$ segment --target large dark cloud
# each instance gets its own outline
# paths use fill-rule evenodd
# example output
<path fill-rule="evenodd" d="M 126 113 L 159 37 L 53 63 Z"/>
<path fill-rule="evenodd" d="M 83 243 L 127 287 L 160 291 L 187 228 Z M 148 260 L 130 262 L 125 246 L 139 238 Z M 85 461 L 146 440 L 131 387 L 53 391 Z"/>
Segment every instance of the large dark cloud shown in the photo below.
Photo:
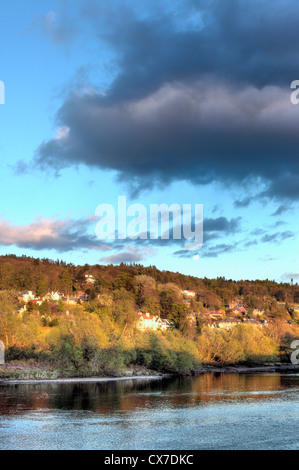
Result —
<path fill-rule="evenodd" d="M 104 97 L 96 93 L 82 96 L 74 94 L 69 97 L 59 111 L 58 118 L 65 135 L 44 143 L 38 149 L 35 164 L 41 168 L 53 167 L 57 171 L 68 166 L 82 164 L 117 171 L 122 180 L 130 180 L 131 187 L 135 185 L 140 188 L 148 187 L 158 182 L 166 183 L 175 180 L 188 180 L 195 184 L 208 183 L 217 179 L 228 184 L 235 182 L 241 184 L 248 178 L 261 177 L 270 182 L 269 195 L 297 196 L 298 192 L 277 185 L 283 177 L 292 181 L 292 187 L 296 188 L 299 165 L 298 153 L 299 149 L 298 131 L 299 119 L 292 114 L 293 109 L 288 101 L 288 92 L 272 88 L 261 90 L 249 88 L 241 90 L 214 86 L 209 82 L 198 82 L 191 85 L 179 84 L 167 85 L 153 95 L 138 101 L 106 106 Z"/>
<path fill-rule="evenodd" d="M 258 181 L 264 183 L 261 196 L 282 199 L 298 199 L 299 149 L 299 110 L 290 103 L 290 82 L 298 77 L 299 5 L 292 1 L 278 1 L 273 2 L 236 0 L 211 0 L 195 2 L 187 1 L 184 10 L 179 2 L 174 2 L 174 7 L 154 8 L 153 13 L 140 9 L 138 13 L 126 1 L 120 14 L 104 6 L 105 2 L 95 1 L 83 10 L 85 16 L 93 25 L 99 41 L 112 51 L 118 68 L 118 73 L 104 95 L 95 88 L 85 93 L 73 92 L 68 95 L 57 114 L 57 122 L 62 130 L 53 140 L 42 142 L 37 151 L 34 164 L 39 168 L 53 168 L 58 171 L 69 166 L 83 164 L 93 167 L 116 171 L 121 181 L 129 182 L 132 191 L 178 180 L 186 180 L 196 184 L 205 184 L 217 180 L 228 185 L 237 183 L 240 190 L 248 180 L 254 185 Z M 248 205 L 250 199 L 246 198 L 237 202 L 239 206 Z"/>
<path fill-rule="evenodd" d="M 175 0 L 171 2 L 141 2 L 141 10 L 131 8 L 132 2 L 117 1 L 108 6 L 105 1 L 94 1 L 87 7 L 82 8 L 85 15 L 93 23 L 98 36 L 117 53 L 120 72 L 109 90 L 109 101 L 138 99 L 157 90 L 166 83 L 194 80 L 205 77 L 215 77 L 220 81 L 225 81 L 253 85 L 261 88 L 270 84 L 284 86 L 296 78 L 298 69 L 297 64 L 299 56 L 296 46 L 298 34 L 299 5 L 293 0 L 276 0 L 270 3 L 264 0 L 195 0 L 182 2 Z"/>

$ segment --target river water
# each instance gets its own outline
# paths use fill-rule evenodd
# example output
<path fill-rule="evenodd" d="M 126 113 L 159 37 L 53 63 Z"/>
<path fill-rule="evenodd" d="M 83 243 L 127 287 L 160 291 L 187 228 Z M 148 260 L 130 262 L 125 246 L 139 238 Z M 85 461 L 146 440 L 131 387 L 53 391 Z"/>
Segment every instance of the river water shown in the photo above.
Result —
<path fill-rule="evenodd" d="M 221 374 L 209 373 L 190 378 L 183 378 L 99 383 L 6 385 L 0 385 L 0 449 L 77 449 L 128 450 L 186 450 L 209 449 L 299 449 L 298 431 L 299 423 L 299 374 Z"/>

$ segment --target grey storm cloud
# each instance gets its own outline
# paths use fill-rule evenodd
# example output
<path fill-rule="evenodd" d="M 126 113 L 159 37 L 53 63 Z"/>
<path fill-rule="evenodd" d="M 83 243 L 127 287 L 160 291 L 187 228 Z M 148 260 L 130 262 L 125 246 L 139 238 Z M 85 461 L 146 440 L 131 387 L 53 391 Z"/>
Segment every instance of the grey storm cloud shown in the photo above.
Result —
<path fill-rule="evenodd" d="M 96 33 L 107 45 L 117 52 L 119 72 L 109 91 L 109 100 L 132 99 L 141 98 L 157 90 L 166 83 L 214 76 L 221 80 L 252 85 L 262 88 L 270 84 L 283 86 L 296 78 L 298 54 L 297 50 L 299 6 L 294 0 L 277 0 L 269 5 L 267 1 L 253 0 L 187 0 L 183 2 L 173 0 L 170 7 L 169 2 L 141 1 L 141 11 L 132 7 L 132 2 L 117 1 L 108 6 L 102 1 L 92 1 L 87 8 L 84 4 L 81 14 L 93 23 Z"/>
<path fill-rule="evenodd" d="M 215 180 L 230 183 L 243 181 L 250 177 L 262 177 L 270 182 L 269 195 L 277 194 L 288 197 L 297 197 L 296 181 L 299 168 L 298 153 L 299 149 L 298 132 L 299 118 L 294 117 L 287 91 L 271 87 L 261 90 L 250 88 L 237 90 L 217 85 L 213 86 L 210 81 L 190 84 L 168 84 L 152 95 L 141 100 L 106 106 L 104 97 L 96 93 L 83 95 L 72 94 L 57 113 L 61 127 L 55 139 L 42 143 L 37 152 L 34 165 L 44 169 L 51 167 L 58 171 L 69 166 L 83 164 L 117 172 L 121 181 L 130 178 L 130 183 L 140 188 L 151 187 L 154 183 L 187 180 L 195 184 L 205 184 Z M 284 174 L 295 191 L 276 185 Z"/>
<path fill-rule="evenodd" d="M 65 168 L 82 164 L 92 167 L 114 171 L 123 183 L 129 180 L 132 192 L 183 179 L 194 184 L 207 184 L 213 181 L 219 181 L 227 185 L 241 185 L 256 178 L 263 181 L 267 187 L 260 196 L 283 199 L 299 199 L 299 138 L 299 110 L 290 103 L 290 82 L 298 77 L 299 4 L 289 0 L 272 2 L 236 0 L 211 0 L 207 1 L 187 1 L 184 9 L 179 2 L 173 2 L 172 10 L 154 7 L 152 16 L 148 11 L 135 11 L 130 2 L 125 2 L 120 14 L 104 6 L 105 2 L 93 1 L 81 11 L 86 20 L 92 22 L 97 39 L 113 52 L 118 71 L 110 86 L 104 93 L 90 86 L 86 92 L 70 91 L 56 115 L 59 131 L 54 139 L 42 142 L 35 154 L 34 165 L 42 170 L 52 168 L 57 172 Z M 247 198 L 235 203 L 241 207 L 250 204 Z M 25 169 L 19 162 L 19 171 Z"/>

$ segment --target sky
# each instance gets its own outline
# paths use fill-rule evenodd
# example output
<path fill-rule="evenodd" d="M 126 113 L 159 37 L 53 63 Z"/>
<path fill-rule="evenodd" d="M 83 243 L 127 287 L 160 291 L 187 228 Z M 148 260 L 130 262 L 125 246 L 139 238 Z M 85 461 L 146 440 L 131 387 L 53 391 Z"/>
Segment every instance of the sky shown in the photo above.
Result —
<path fill-rule="evenodd" d="M 25 0 L 0 1 L 0 79 L 5 85 L 5 104 L 0 106 L 0 253 L 59 259 L 77 264 L 139 263 L 199 277 L 237 279 L 274 279 L 279 282 L 299 281 L 298 251 L 299 149 L 299 107 L 291 103 L 291 83 L 299 78 L 298 26 L 299 22 L 299 4 L 294 0 L 259 1 L 255 0 L 172 0 L 108 1 L 100 0 Z M 147 230 L 142 239 L 100 240 L 95 234 L 99 216 L 96 208 L 103 203 L 113 205 L 118 224 L 118 199 L 126 195 L 128 207 L 137 203 L 146 208 L 148 225 L 151 204 L 191 205 L 194 221 L 195 205 L 203 204 L 203 246 L 187 250 L 184 238 L 156 239 L 151 239 Z M 127 216 L 127 224 L 135 218 Z"/>

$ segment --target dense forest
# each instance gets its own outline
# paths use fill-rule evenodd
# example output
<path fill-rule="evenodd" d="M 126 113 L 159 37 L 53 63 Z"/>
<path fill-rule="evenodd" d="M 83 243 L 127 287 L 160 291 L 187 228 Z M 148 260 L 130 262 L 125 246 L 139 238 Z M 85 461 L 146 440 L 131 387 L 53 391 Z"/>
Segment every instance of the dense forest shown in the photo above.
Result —
<path fill-rule="evenodd" d="M 136 275 L 145 275 L 151 277 L 158 284 L 174 283 L 181 289 L 188 289 L 193 290 L 198 294 L 199 298 L 207 308 L 219 308 L 241 295 L 248 307 L 264 308 L 273 301 L 295 303 L 299 303 L 299 284 L 292 285 L 288 283 L 278 283 L 268 280 L 260 280 L 250 281 L 246 280 L 236 281 L 228 280 L 223 277 L 215 279 L 200 278 L 167 271 L 160 271 L 154 266 L 145 267 L 137 264 L 121 264 L 117 266 L 111 265 L 107 266 L 95 265 L 76 266 L 59 260 L 55 261 L 47 259 L 37 259 L 24 256 L 7 255 L 0 257 L 0 290 L 13 289 L 17 291 L 32 290 L 41 296 L 50 291 L 56 291 L 70 294 L 79 290 L 86 290 L 85 274 L 92 274 L 96 280 L 95 292 L 100 294 L 103 290 L 112 291 L 123 287 L 129 291 L 134 291 L 133 280 Z"/>
<path fill-rule="evenodd" d="M 3 370 L 0 375 L 7 377 L 13 367 L 17 375 L 21 364 L 23 369 L 29 365 L 40 374 L 43 369 L 52 377 L 62 373 L 72 375 L 113 375 L 140 368 L 162 372 L 191 373 L 203 363 L 250 363 L 287 360 L 292 340 L 299 338 L 299 286 L 267 280 L 239 281 L 228 280 L 222 277 L 215 279 L 200 278 L 159 270 L 155 266 L 146 267 L 135 264 L 80 266 L 52 260 L 7 255 L 0 257 L 0 339 L 5 344 L 9 370 Z M 211 329 L 210 313 L 220 312 L 225 317 L 229 304 L 238 299 L 246 311 L 246 318 L 251 318 L 255 308 L 262 312 L 265 324 L 264 328 L 258 328 L 241 322 L 243 315 L 230 312 L 229 316 L 240 317 L 240 324 L 230 330 Z M 138 323 L 138 312 L 146 312 L 168 320 L 171 327 L 168 331 L 141 331 L 136 327 Z M 72 306 L 60 300 L 44 300 L 38 304 L 28 302 L 26 310 L 20 313 L 21 301 L 20 294 L 25 291 L 33 291 L 37 297 L 44 299 L 48 292 L 59 292 L 65 296 L 79 299 Z M 194 297 L 187 299 L 183 291 L 194 291 Z M 84 293 L 84 301 L 80 300 L 77 293 Z M 86 281 L 86 275 L 93 277 L 92 283 Z"/>

